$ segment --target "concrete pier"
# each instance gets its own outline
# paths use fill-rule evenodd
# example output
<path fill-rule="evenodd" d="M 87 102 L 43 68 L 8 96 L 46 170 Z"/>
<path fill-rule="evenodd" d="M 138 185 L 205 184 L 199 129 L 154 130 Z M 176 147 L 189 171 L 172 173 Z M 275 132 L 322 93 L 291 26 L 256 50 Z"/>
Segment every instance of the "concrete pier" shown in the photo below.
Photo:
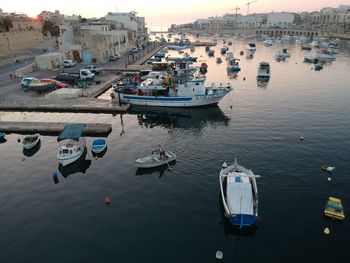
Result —
<path fill-rule="evenodd" d="M 7 133 L 26 134 L 34 134 L 38 133 L 42 135 L 58 135 L 62 131 L 64 127 L 67 123 L 62 123 L 40 122 L 0 122 L 0 131 Z M 111 124 L 97 123 L 86 123 L 83 132 L 82 136 L 104 136 L 102 137 L 108 136 L 110 132 L 111 134 L 112 128 Z"/>
<path fill-rule="evenodd" d="M 54 100 L 50 100 L 42 99 L 44 100 L 18 101 L 5 101 L 0 103 L 0 111 L 17 111 L 24 112 L 22 111 L 35 112 L 70 112 L 93 113 L 109 113 L 113 114 L 126 113 L 130 106 L 129 104 L 121 105 L 117 103 L 105 100 L 100 99 L 88 98 L 80 98 L 76 99 L 70 99 L 62 100 L 58 99 Z"/>

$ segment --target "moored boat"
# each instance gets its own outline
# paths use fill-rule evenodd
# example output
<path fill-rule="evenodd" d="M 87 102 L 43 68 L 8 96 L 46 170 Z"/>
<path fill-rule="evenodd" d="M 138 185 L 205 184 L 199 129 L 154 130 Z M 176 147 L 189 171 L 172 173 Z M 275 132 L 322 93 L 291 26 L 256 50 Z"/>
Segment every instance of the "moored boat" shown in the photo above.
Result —
<path fill-rule="evenodd" d="M 259 64 L 258 71 L 258 78 L 269 78 L 270 76 L 270 64 L 267 62 L 262 62 Z"/>
<path fill-rule="evenodd" d="M 324 210 L 324 214 L 328 217 L 329 217 L 341 220 L 345 219 L 345 216 L 341 200 L 337 198 L 331 197 L 329 197 Z"/>
<path fill-rule="evenodd" d="M 249 43 L 248 44 L 248 48 L 246 48 L 250 51 L 251 51 L 255 52 L 256 50 L 256 44 L 251 42 Z"/>
<path fill-rule="evenodd" d="M 118 92 L 118 97 L 114 94 L 110 96 L 116 98 L 122 103 L 129 103 L 133 105 L 168 107 L 200 107 L 217 104 L 224 96 L 232 90 L 230 84 L 225 85 L 221 83 L 217 84 L 213 83 L 209 86 L 205 85 L 206 78 L 199 73 L 205 74 L 207 69 L 207 65 L 202 63 L 200 72 L 197 72 L 193 75 L 191 75 L 191 70 L 184 70 L 175 68 L 175 70 L 168 72 L 154 72 L 156 75 L 143 81 L 133 87 L 121 87 L 115 90 Z"/>
<path fill-rule="evenodd" d="M 221 57 L 217 57 L 216 59 L 216 63 L 218 63 L 218 64 L 222 63 L 222 61 Z"/>
<path fill-rule="evenodd" d="M 24 149 L 28 150 L 34 148 L 38 143 L 40 139 L 39 134 L 36 134 L 32 135 L 28 135 L 24 136 L 24 138 L 22 140 L 22 144 Z"/>
<path fill-rule="evenodd" d="M 258 215 L 258 191 L 255 178 L 258 177 L 252 171 L 247 169 L 242 166 L 238 165 L 235 159 L 235 163 L 229 166 L 224 163 L 219 177 L 221 196 L 224 208 L 225 214 L 231 224 L 242 227 L 247 226 L 252 226 L 256 223 L 256 219 Z"/>
<path fill-rule="evenodd" d="M 85 145 L 85 139 L 80 137 L 82 133 L 84 125 L 82 124 L 67 124 L 58 136 L 57 140 L 59 143 L 59 147 L 57 153 L 57 158 L 62 166 L 66 166 L 77 161 L 84 152 L 86 148 Z"/>
<path fill-rule="evenodd" d="M 106 150 L 107 146 L 107 144 L 106 139 L 102 138 L 95 138 L 91 143 L 91 150 L 92 152 L 97 154 L 102 152 Z"/>

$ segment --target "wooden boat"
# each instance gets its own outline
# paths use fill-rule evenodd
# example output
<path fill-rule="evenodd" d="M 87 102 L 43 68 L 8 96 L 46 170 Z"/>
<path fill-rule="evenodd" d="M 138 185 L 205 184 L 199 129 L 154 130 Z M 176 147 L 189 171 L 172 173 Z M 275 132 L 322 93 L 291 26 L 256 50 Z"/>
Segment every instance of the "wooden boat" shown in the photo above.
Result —
<path fill-rule="evenodd" d="M 247 226 L 255 225 L 258 214 L 258 191 L 255 178 L 259 176 L 254 175 L 252 171 L 247 169 L 242 166 L 238 165 L 235 158 L 235 163 L 229 166 L 225 162 L 219 176 L 221 195 L 224 208 L 225 214 L 231 224 L 242 227 Z"/>
<path fill-rule="evenodd" d="M 329 217 L 341 220 L 345 219 L 345 216 L 342 204 L 340 199 L 332 197 L 329 197 L 324 210 L 324 214 Z"/>
<path fill-rule="evenodd" d="M 23 148 L 27 150 L 34 148 L 38 143 L 40 139 L 39 134 L 34 134 L 36 135 L 28 135 L 24 136 L 24 137 L 22 141 Z"/>
<path fill-rule="evenodd" d="M 164 165 L 169 165 L 169 163 L 175 161 L 176 159 L 176 154 L 170 151 L 166 151 L 164 152 L 164 156 L 160 157 L 160 152 L 156 150 L 154 150 L 151 155 L 137 159 L 135 162 L 138 168 L 151 168 Z"/>
<path fill-rule="evenodd" d="M 56 81 L 51 79 L 42 79 L 38 81 L 33 81 L 28 84 L 28 89 L 34 91 L 41 92 L 54 90 L 56 87 Z"/>
<path fill-rule="evenodd" d="M 91 150 L 92 152 L 97 154 L 102 152 L 107 149 L 107 144 L 106 139 L 102 138 L 96 138 L 95 140 L 94 138 L 91 144 Z"/>

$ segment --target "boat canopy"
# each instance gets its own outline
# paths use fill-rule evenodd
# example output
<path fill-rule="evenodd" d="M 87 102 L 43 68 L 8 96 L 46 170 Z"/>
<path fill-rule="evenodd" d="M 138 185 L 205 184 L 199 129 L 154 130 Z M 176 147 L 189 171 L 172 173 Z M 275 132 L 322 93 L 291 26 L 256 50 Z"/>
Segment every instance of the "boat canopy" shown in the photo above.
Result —
<path fill-rule="evenodd" d="M 245 177 L 245 174 L 241 173 L 233 173 L 232 175 L 227 177 L 227 204 L 229 209 L 232 214 L 237 214 L 252 215 L 254 214 L 253 207 L 253 199 L 252 188 L 248 177 Z"/>
<path fill-rule="evenodd" d="M 58 137 L 57 140 L 59 142 L 63 140 L 69 139 L 77 141 L 79 141 L 79 139 L 85 126 L 85 124 L 67 124 L 61 132 Z"/>

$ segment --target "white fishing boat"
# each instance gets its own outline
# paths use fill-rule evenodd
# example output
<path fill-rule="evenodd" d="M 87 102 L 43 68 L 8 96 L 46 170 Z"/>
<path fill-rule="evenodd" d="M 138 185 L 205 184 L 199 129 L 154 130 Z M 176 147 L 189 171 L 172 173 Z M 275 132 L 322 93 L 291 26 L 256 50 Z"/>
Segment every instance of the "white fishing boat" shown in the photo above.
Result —
<path fill-rule="evenodd" d="M 305 56 L 304 58 L 304 62 L 309 63 L 317 63 L 318 61 L 318 59 L 312 56 Z"/>
<path fill-rule="evenodd" d="M 273 43 L 271 39 L 268 39 L 262 42 L 267 46 L 272 46 Z"/>
<path fill-rule="evenodd" d="M 225 215 L 231 224 L 242 227 L 245 226 L 251 226 L 255 224 L 258 213 L 258 191 L 255 178 L 258 177 L 252 171 L 247 169 L 242 166 L 238 165 L 236 159 L 235 163 L 227 167 L 225 162 L 219 176 L 221 194 Z"/>
<path fill-rule="evenodd" d="M 248 49 L 250 51 L 251 51 L 255 52 L 256 50 L 256 44 L 251 42 L 249 43 L 248 44 L 247 50 Z"/>
<path fill-rule="evenodd" d="M 148 156 L 140 158 L 135 161 L 137 167 L 142 168 L 151 168 L 164 165 L 169 165 L 169 163 L 175 161 L 176 159 L 176 154 L 170 151 L 165 151 L 164 149 L 163 153 L 161 147 L 160 149 L 156 149 L 152 151 L 152 153 Z"/>
<path fill-rule="evenodd" d="M 258 78 L 270 78 L 270 64 L 267 62 L 262 62 L 259 64 L 258 71 Z"/>
<path fill-rule="evenodd" d="M 64 128 L 59 135 L 57 139 L 59 143 L 59 147 L 57 153 L 57 158 L 62 166 L 66 166 L 78 160 L 84 152 L 86 147 L 85 146 L 86 144 L 85 139 L 80 137 L 84 126 L 83 124 L 67 124 Z"/>
<path fill-rule="evenodd" d="M 28 150 L 34 148 L 38 143 L 40 139 L 39 134 L 34 134 L 36 135 L 28 135 L 24 136 L 24 138 L 22 140 L 22 144 L 24 149 Z"/>
<path fill-rule="evenodd" d="M 314 69 L 317 71 L 321 70 L 322 68 L 323 70 L 323 63 L 319 62 L 316 64 L 315 63 Z"/>
<path fill-rule="evenodd" d="M 167 107 L 200 107 L 212 105 L 216 105 L 222 98 L 232 90 L 229 82 L 227 85 L 213 83 L 208 87 L 205 86 L 205 77 L 199 74 L 191 77 L 184 73 L 176 76 L 169 76 L 153 79 L 147 79 L 137 86 L 135 88 L 117 89 L 118 94 L 113 96 L 122 103 L 128 103 L 133 105 Z"/>
<path fill-rule="evenodd" d="M 291 56 L 289 52 L 288 54 L 288 50 L 286 48 L 282 49 L 282 50 L 279 54 L 284 57 L 287 58 L 289 58 Z"/>

